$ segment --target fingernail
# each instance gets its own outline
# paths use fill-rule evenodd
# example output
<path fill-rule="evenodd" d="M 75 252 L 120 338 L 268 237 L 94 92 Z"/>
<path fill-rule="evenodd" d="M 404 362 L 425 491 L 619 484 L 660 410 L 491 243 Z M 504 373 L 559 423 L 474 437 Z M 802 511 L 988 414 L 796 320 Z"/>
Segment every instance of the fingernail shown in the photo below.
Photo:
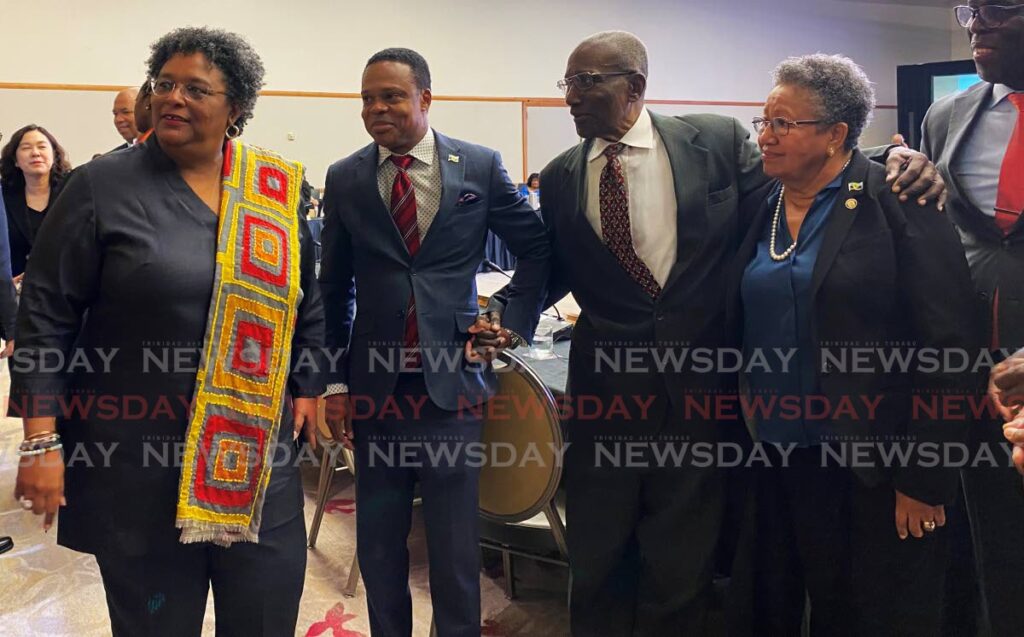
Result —
<path fill-rule="evenodd" d="M 892 190 L 895 193 L 899 193 L 901 190 L 900 186 L 894 184 Z"/>
<path fill-rule="evenodd" d="M 50 525 L 44 525 L 44 533 L 48 533 L 49 529 L 50 529 Z"/>
<path fill-rule="evenodd" d="M 924 199 L 919 199 L 918 202 L 919 205 L 922 206 L 926 205 L 926 200 Z"/>

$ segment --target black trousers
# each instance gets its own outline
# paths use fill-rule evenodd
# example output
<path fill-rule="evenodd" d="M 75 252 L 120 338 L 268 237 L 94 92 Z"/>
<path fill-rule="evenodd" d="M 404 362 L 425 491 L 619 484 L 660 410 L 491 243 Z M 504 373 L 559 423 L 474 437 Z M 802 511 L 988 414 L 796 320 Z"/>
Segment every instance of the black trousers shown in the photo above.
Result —
<path fill-rule="evenodd" d="M 810 602 L 810 634 L 814 637 L 933 637 L 939 635 L 949 544 L 944 528 L 920 538 L 899 539 L 894 523 L 895 493 L 890 484 L 867 488 L 847 467 L 822 467 L 820 447 L 793 450 L 788 467 L 781 467 L 781 456 L 772 453 L 774 467 L 757 471 L 754 489 L 755 534 L 746 554 L 753 563 L 752 626 L 749 634 L 775 637 L 800 636 L 807 598 Z"/>
<path fill-rule="evenodd" d="M 303 588 L 306 559 L 304 518 L 300 515 L 284 525 L 260 533 L 260 543 L 239 543 L 227 548 L 205 543 L 169 545 L 141 556 L 96 555 L 106 595 L 114 637 L 179 637 L 200 636 L 209 592 L 212 584 L 217 637 L 292 637 L 295 633 L 299 604 Z"/>
<path fill-rule="evenodd" d="M 686 424 L 670 415 L 663 427 L 651 436 L 631 432 L 629 424 L 619 428 L 619 435 L 598 433 L 612 428 L 585 422 L 574 423 L 566 456 L 566 522 L 571 574 L 570 617 L 572 635 L 614 637 L 637 635 L 667 637 L 682 635 L 705 636 L 716 550 L 724 506 L 724 474 L 716 466 L 697 467 L 685 457 L 682 462 L 656 452 L 687 443 L 717 439 L 712 423 Z"/>
<path fill-rule="evenodd" d="M 988 624 L 992 637 L 1018 636 L 1024 633 L 1024 529 L 1024 486 L 1020 476 L 1009 462 L 1009 444 L 1002 436 L 1002 424 L 986 419 L 971 428 L 971 438 L 977 453 L 983 443 L 991 450 L 991 457 L 1002 466 L 994 467 L 987 462 L 963 469 L 963 479 L 978 571 L 982 583 L 983 622 Z"/>
<path fill-rule="evenodd" d="M 416 482 L 420 487 L 428 553 L 430 587 L 434 621 L 440 637 L 480 636 L 479 459 L 468 458 L 466 445 L 480 442 L 481 422 L 477 411 L 448 412 L 429 401 L 422 374 L 401 374 L 392 396 L 395 409 L 383 411 L 372 418 L 354 421 L 356 455 L 357 553 L 366 590 L 371 630 L 373 637 L 409 637 L 412 633 L 412 603 L 408 584 L 409 560 L 407 544 L 412 522 L 412 504 Z"/>

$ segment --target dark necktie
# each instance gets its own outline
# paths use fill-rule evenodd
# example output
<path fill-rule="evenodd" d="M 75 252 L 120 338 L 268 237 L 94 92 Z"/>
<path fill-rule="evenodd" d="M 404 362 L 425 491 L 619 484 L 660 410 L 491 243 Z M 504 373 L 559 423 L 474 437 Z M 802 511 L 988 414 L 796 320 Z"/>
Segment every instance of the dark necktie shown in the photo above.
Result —
<path fill-rule="evenodd" d="M 600 218 L 603 241 L 631 278 L 654 299 L 660 294 L 661 288 L 646 264 L 641 260 L 634 248 L 630 225 L 628 192 L 619 155 L 626 147 L 623 143 L 609 145 L 603 152 L 608 161 L 600 174 L 599 191 Z"/>
<path fill-rule="evenodd" d="M 408 155 L 403 156 L 391 155 L 389 159 L 398 168 L 391 192 L 391 213 L 395 224 L 411 256 L 415 257 L 420 246 L 415 190 L 406 171 L 415 159 Z M 422 363 L 417 349 L 419 345 L 418 326 L 416 315 L 415 297 L 411 294 L 405 320 L 403 345 L 407 354 L 403 358 L 401 366 L 403 370 L 418 369 Z"/>

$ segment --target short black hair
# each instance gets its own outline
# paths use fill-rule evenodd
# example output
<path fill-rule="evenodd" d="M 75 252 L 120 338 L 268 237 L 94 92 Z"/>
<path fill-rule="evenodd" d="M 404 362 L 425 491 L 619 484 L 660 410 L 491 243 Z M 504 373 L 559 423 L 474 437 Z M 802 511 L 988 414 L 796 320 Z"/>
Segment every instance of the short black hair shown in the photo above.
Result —
<path fill-rule="evenodd" d="M 426 60 L 416 51 L 405 48 L 395 47 L 381 50 L 369 58 L 364 69 L 376 63 L 383 62 L 394 62 L 407 65 L 411 69 L 417 88 L 421 90 L 431 90 L 431 80 L 429 68 Z"/>
<path fill-rule="evenodd" d="M 211 64 L 222 72 L 227 82 L 227 97 L 241 112 L 234 124 L 241 129 L 252 116 L 259 92 L 263 85 L 264 68 L 260 57 L 248 42 L 240 35 L 223 30 L 205 27 L 183 27 L 170 32 L 151 45 L 151 54 L 146 64 L 149 77 L 156 78 L 168 60 L 176 54 L 203 54 Z"/>

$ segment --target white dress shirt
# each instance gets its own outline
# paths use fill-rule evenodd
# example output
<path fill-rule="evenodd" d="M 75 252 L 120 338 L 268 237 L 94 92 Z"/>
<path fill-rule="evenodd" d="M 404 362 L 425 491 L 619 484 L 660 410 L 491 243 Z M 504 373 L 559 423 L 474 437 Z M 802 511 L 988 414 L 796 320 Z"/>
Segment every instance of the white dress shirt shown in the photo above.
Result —
<path fill-rule="evenodd" d="M 969 200 L 977 206 L 983 213 L 994 217 L 999 181 L 1003 159 L 1018 118 L 1018 111 L 1007 97 L 1015 91 L 1004 85 L 994 85 L 990 102 L 982 108 L 975 125 L 968 135 L 965 146 L 959 154 L 952 169 L 962 185 Z"/>
<path fill-rule="evenodd" d="M 432 129 L 428 129 L 424 136 L 407 154 L 415 159 L 406 172 L 410 178 L 415 193 L 418 229 L 421 243 L 425 237 L 439 209 L 442 190 L 442 181 L 436 148 L 435 137 Z M 378 186 L 380 195 L 386 208 L 390 210 L 391 193 L 398 168 L 388 159 L 395 153 L 382 146 L 378 146 Z"/>
<path fill-rule="evenodd" d="M 664 286 L 677 255 L 677 205 L 674 186 L 674 177 L 664 142 L 654 128 L 650 114 L 644 109 L 631 129 L 618 141 L 627 146 L 618 156 L 623 170 L 628 195 L 630 224 L 634 249 L 641 260 L 645 263 L 659 285 Z M 587 158 L 587 194 L 586 217 L 597 234 L 603 239 L 600 217 L 600 174 L 608 162 L 603 151 L 613 143 L 603 139 L 595 139 Z"/>

